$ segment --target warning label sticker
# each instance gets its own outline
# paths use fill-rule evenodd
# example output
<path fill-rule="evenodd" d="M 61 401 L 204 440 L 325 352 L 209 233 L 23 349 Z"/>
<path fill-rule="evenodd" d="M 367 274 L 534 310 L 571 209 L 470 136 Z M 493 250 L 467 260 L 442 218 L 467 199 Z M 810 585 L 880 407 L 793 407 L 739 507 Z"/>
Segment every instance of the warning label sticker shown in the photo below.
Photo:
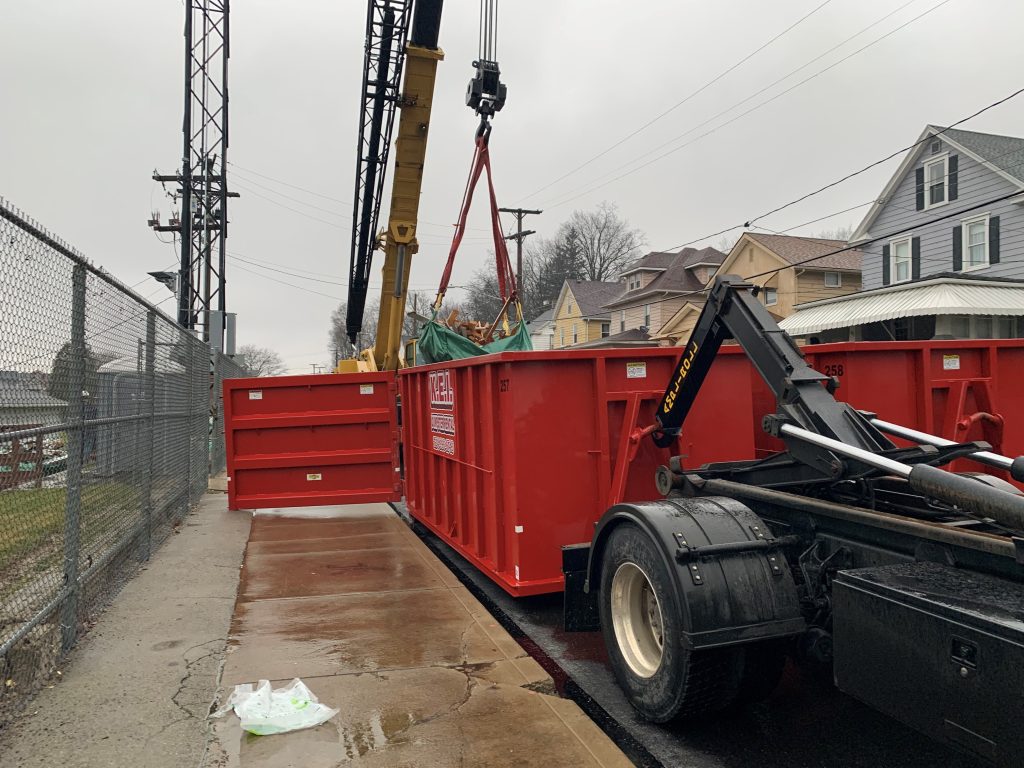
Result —
<path fill-rule="evenodd" d="M 371 384 L 360 384 L 360 395 L 372 395 L 374 391 L 374 386 L 371 382 Z"/>
<path fill-rule="evenodd" d="M 306 477 L 307 481 L 318 481 L 322 480 L 322 473 L 307 473 Z"/>
<path fill-rule="evenodd" d="M 454 381 L 450 370 L 436 370 L 429 373 L 428 385 L 430 398 L 430 426 L 431 440 L 430 447 L 434 452 L 448 456 L 455 456 L 457 438 Z"/>
<path fill-rule="evenodd" d="M 626 362 L 626 374 L 628 379 L 647 378 L 647 369 L 646 362 Z"/>
<path fill-rule="evenodd" d="M 952 354 L 950 355 L 943 355 L 943 370 L 960 370 L 960 356 L 957 354 Z"/>
<path fill-rule="evenodd" d="M 262 390 L 252 390 L 248 392 L 248 399 L 253 400 L 261 400 L 263 395 Z"/>

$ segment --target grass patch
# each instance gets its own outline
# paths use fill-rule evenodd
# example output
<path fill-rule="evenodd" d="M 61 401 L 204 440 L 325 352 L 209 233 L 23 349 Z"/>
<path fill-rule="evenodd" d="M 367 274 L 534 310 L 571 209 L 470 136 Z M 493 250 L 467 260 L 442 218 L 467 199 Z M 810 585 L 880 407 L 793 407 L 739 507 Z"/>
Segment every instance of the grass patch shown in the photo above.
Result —
<path fill-rule="evenodd" d="M 46 547 L 56 538 L 62 538 L 65 524 L 66 487 L 3 491 L 0 495 L 0 572 L 4 571 L 18 559 L 28 556 Z M 139 514 L 139 495 L 137 489 L 115 481 L 84 485 L 81 493 L 80 524 L 81 543 L 84 548 L 124 520 L 126 511 Z"/>

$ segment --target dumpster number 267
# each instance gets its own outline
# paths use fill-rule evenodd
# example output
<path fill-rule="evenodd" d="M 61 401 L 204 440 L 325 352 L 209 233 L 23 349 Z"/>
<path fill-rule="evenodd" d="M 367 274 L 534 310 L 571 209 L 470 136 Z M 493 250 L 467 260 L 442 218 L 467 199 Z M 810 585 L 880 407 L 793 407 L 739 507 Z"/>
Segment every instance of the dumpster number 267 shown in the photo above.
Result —
<path fill-rule="evenodd" d="M 503 378 L 499 380 L 499 392 L 505 392 L 509 391 L 510 385 L 510 380 L 507 378 Z"/>

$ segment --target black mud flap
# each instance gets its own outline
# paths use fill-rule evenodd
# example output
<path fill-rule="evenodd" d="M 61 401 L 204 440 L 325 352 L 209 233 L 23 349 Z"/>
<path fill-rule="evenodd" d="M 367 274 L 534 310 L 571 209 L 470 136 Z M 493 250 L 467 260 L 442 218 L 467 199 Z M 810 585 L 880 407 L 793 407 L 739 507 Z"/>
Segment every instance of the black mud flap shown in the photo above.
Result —
<path fill-rule="evenodd" d="M 834 670 L 838 688 L 933 738 L 964 750 L 999 766 L 1024 766 L 1024 585 L 938 563 L 917 562 L 839 572 L 834 583 Z"/>
<path fill-rule="evenodd" d="M 563 606 L 563 629 L 568 632 L 596 631 L 600 629 L 598 594 L 596 590 L 586 592 L 587 571 L 590 549 L 590 543 L 562 546 L 562 567 L 564 579 Z"/>

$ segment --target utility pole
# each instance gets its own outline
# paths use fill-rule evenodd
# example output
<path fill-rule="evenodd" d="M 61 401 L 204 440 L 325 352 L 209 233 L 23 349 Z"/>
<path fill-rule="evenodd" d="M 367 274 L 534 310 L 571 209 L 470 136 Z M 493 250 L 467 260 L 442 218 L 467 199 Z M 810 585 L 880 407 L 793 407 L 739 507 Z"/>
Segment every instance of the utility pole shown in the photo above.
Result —
<path fill-rule="evenodd" d="M 505 240 L 515 240 L 517 244 L 517 260 L 516 279 L 517 289 L 521 301 L 523 297 L 522 293 L 523 277 L 522 271 L 523 267 L 523 240 L 526 236 L 537 233 L 533 230 L 524 231 L 522 228 L 523 218 L 527 215 L 538 215 L 543 212 L 540 210 L 535 210 L 519 208 L 499 208 L 499 212 L 511 213 L 515 216 L 517 224 L 517 233 L 506 236 Z"/>
<path fill-rule="evenodd" d="M 227 224 L 227 198 L 239 196 L 227 188 L 229 16 L 229 0 L 185 0 L 185 41 L 183 151 L 181 170 L 175 174 L 153 174 L 154 181 L 178 183 L 174 199 L 180 202 L 180 211 L 164 226 L 155 212 L 149 224 L 157 232 L 173 232 L 181 237 L 177 320 L 186 330 L 202 326 L 204 341 L 211 341 L 210 311 L 226 312 L 225 281 Z"/>

